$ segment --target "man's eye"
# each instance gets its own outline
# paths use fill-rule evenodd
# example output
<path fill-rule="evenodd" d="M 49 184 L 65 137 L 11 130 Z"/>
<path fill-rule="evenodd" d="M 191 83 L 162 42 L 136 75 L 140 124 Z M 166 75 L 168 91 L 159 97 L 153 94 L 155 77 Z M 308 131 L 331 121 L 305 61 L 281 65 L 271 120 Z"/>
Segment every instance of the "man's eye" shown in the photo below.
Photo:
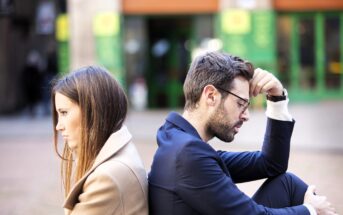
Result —
<path fill-rule="evenodd" d="M 67 111 L 62 111 L 59 113 L 63 116 L 67 115 Z"/>
<path fill-rule="evenodd" d="M 244 107 L 245 105 L 242 103 L 238 103 L 239 108 L 240 107 Z"/>

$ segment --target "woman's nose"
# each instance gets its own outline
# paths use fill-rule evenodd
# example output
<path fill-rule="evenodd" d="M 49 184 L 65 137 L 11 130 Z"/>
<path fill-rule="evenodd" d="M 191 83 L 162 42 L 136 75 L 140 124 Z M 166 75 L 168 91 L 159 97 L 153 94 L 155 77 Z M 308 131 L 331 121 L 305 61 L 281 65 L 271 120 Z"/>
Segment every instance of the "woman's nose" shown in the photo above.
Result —
<path fill-rule="evenodd" d="M 59 120 L 56 126 L 56 130 L 59 131 L 63 130 L 64 127 L 63 127 L 61 122 Z"/>

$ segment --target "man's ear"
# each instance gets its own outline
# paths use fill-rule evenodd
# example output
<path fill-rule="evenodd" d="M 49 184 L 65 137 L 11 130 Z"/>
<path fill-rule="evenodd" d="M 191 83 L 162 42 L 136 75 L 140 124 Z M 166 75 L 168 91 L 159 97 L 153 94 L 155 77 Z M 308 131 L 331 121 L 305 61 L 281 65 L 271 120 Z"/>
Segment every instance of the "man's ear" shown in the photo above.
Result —
<path fill-rule="evenodd" d="M 220 94 L 218 90 L 212 85 L 206 85 L 203 90 L 203 94 L 205 101 L 208 106 L 214 106 L 219 102 L 220 98 Z"/>

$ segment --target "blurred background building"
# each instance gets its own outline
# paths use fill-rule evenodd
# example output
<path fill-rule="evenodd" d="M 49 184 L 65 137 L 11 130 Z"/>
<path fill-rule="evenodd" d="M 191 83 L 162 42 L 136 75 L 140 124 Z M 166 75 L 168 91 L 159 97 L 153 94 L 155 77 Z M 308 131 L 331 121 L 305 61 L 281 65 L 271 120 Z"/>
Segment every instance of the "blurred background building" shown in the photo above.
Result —
<path fill-rule="evenodd" d="M 29 110 L 39 102 L 48 100 L 48 83 L 54 75 L 66 73 L 73 69 L 90 64 L 99 64 L 104 66 L 118 78 L 128 91 L 133 107 L 138 109 L 151 108 L 174 108 L 183 106 L 182 84 L 191 60 L 195 55 L 207 50 L 223 50 L 247 59 L 255 65 L 274 72 L 286 86 L 293 102 L 343 99 L 343 0 L 192 0 L 175 0 L 171 1 L 149 0 L 0 0 L 0 113 L 11 113 L 27 107 Z"/>

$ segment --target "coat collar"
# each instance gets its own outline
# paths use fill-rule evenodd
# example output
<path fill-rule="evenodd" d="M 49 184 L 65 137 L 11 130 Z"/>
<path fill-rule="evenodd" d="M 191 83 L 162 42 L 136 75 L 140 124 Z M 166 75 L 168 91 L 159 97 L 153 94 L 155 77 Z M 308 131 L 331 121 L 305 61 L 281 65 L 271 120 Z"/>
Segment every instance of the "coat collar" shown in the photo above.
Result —
<path fill-rule="evenodd" d="M 78 201 L 78 197 L 79 195 L 82 191 L 83 185 L 85 182 L 87 178 L 98 166 L 110 158 L 121 149 L 128 143 L 132 140 L 132 136 L 129 132 L 126 126 L 122 126 L 122 128 L 116 132 L 112 134 L 111 135 L 102 148 L 96 158 L 91 168 L 73 187 L 69 193 L 64 203 L 64 207 L 70 209 L 72 209 L 74 206 Z"/>
<path fill-rule="evenodd" d="M 187 133 L 191 134 L 191 135 L 199 138 L 200 140 L 201 138 L 196 129 L 184 118 L 179 114 L 175 112 L 172 112 L 167 116 L 166 121 L 167 121 L 171 123 L 180 128 Z"/>
<path fill-rule="evenodd" d="M 116 132 L 111 135 L 102 148 L 96 158 L 91 170 L 95 168 L 100 164 L 107 160 L 111 157 L 124 146 L 132 139 L 132 135 L 129 132 L 126 126 L 122 126 L 122 128 Z"/>

